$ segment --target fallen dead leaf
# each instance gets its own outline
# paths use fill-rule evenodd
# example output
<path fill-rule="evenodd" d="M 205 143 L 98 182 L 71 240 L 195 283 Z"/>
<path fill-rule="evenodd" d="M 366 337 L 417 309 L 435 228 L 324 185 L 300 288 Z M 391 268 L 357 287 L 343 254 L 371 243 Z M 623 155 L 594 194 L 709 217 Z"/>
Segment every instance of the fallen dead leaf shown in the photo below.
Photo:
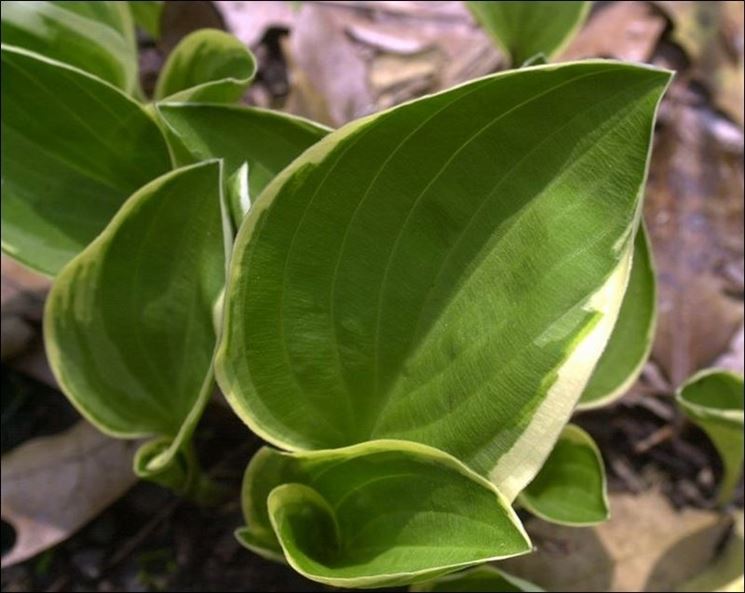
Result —
<path fill-rule="evenodd" d="M 362 52 L 346 34 L 344 29 L 348 13 L 328 6 L 303 3 L 294 28 L 290 36 L 288 63 L 290 67 L 290 94 L 286 108 L 290 111 L 335 126 L 370 113 L 374 110 L 374 100 L 367 81 L 367 67 Z M 315 113 L 302 113 L 300 106 L 313 107 L 318 103 L 322 103 Z"/>
<path fill-rule="evenodd" d="M 289 70 L 290 92 L 285 110 L 335 126 L 427 93 L 431 93 L 496 70 L 503 62 L 502 57 L 487 36 L 474 22 L 461 2 L 322 2 L 304 4 L 292 23 L 285 54 Z"/>
<path fill-rule="evenodd" d="M 66 539 L 126 492 L 137 480 L 132 469 L 132 460 L 138 443 L 106 437 L 84 420 L 56 436 L 34 439 L 18 447 L 2 457 L 2 488 L 0 496 L 0 515 L 17 530 L 14 547 L 1 559 L 3 568 L 27 559 Z"/>
<path fill-rule="evenodd" d="M 673 25 L 672 37 L 686 52 L 691 62 L 694 77 L 707 87 L 713 101 L 742 127 L 744 120 L 744 88 L 745 84 L 743 71 L 744 57 L 743 33 L 744 27 L 743 3 L 739 1 L 693 1 L 689 2 L 673 1 L 656 2 L 668 15 Z"/>
<path fill-rule="evenodd" d="M 663 495 L 653 490 L 637 495 L 622 494 L 610 496 L 611 520 L 593 528 L 576 528 L 553 525 L 537 519 L 529 519 L 525 525 L 537 549 L 536 553 L 498 563 L 499 567 L 552 591 L 670 591 L 703 570 L 714 557 L 717 546 L 731 524 L 731 519 L 713 512 L 689 509 L 682 512 L 675 511 Z"/>
<path fill-rule="evenodd" d="M 605 3 L 592 12 L 587 22 L 563 52 L 558 57 L 557 61 L 566 61 L 594 57 L 603 57 L 638 62 L 648 61 L 667 24 L 665 17 L 648 2 L 635 1 Z"/>
<path fill-rule="evenodd" d="M 734 518 L 734 527 L 728 539 L 721 547 L 721 551 L 706 570 L 681 586 L 677 591 L 686 592 L 706 591 L 723 592 L 742 592 L 745 585 L 745 580 L 743 574 L 743 567 L 745 559 L 745 554 L 743 546 L 745 542 L 745 525 L 742 511 L 738 511 Z"/>
<path fill-rule="evenodd" d="M 673 385 L 679 385 L 696 370 L 710 365 L 724 352 L 743 321 L 743 295 L 731 293 L 732 281 L 727 270 L 743 261 L 743 167 L 741 145 L 728 139 L 724 142 L 714 122 L 720 117 L 690 90 L 686 76 L 681 74 L 670 88 L 660 116 L 661 123 L 652 157 L 645 209 L 658 274 L 658 327 L 653 356 Z"/>
<path fill-rule="evenodd" d="M 291 2 L 283 1 L 239 1 L 228 0 L 215 3 L 215 7 L 224 19 L 227 29 L 251 49 L 256 46 L 264 35 L 267 29 L 276 27 L 290 30 L 293 26 L 299 11 L 293 8 Z"/>
<path fill-rule="evenodd" d="M 727 369 L 741 374 L 745 374 L 745 327 L 741 326 L 739 330 L 735 335 L 731 342 L 728 350 L 721 356 L 717 360 L 713 366 Z"/>
<path fill-rule="evenodd" d="M 2 360 L 6 361 L 23 353 L 29 348 L 36 333 L 35 326 L 41 321 L 45 297 L 51 284 L 50 279 L 34 272 L 17 263 L 3 254 L 2 259 L 2 272 L 0 276 L 0 287 L 2 316 L 0 325 L 1 351 Z"/>

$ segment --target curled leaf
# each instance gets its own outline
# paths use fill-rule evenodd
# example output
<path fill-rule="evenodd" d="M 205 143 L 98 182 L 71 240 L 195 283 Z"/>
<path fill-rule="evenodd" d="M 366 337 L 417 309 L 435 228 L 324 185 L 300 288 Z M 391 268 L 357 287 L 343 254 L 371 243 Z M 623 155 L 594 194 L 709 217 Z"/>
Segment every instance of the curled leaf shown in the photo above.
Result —
<path fill-rule="evenodd" d="M 744 419 L 743 406 L 743 379 L 741 375 L 718 369 L 708 369 L 695 374 L 678 390 L 677 401 L 687 417 L 705 431 L 719 452 L 724 468 L 724 474 L 718 499 L 725 504 L 731 497 L 741 473 L 743 461 L 743 447 L 745 440 L 743 432 Z"/>
<path fill-rule="evenodd" d="M 400 585 L 489 560 L 519 555 L 530 551 L 530 543 L 508 502 L 491 484 L 448 455 L 426 446 L 400 441 L 373 441 L 341 449 L 290 453 L 264 448 L 254 458 L 246 471 L 243 489 L 243 507 L 248 526 L 237 532 L 237 537 L 244 545 L 270 558 L 285 557 L 290 565 L 308 578 L 334 586 L 373 587 Z"/>
<path fill-rule="evenodd" d="M 520 495 L 518 500 L 528 511 L 547 521 L 564 525 L 583 526 L 596 524 L 607 520 L 609 516 L 605 469 L 600 451 L 590 435 L 577 426 L 569 424 L 565 427 L 554 448 L 538 474 Z"/>
<path fill-rule="evenodd" d="M 155 100 L 203 102 L 234 102 L 241 98 L 245 90 L 253 79 L 256 69 L 255 59 L 249 50 L 234 36 L 216 29 L 202 29 L 186 36 L 170 53 L 157 81 L 155 92 Z"/>
<path fill-rule="evenodd" d="M 44 317 L 45 343 L 50 364 L 62 390 L 85 417 L 106 433 L 122 437 L 157 436 L 159 440 L 138 454 L 138 474 L 160 476 L 171 464 L 188 462 L 190 436 L 213 389 L 212 356 L 216 339 L 213 322 L 213 307 L 224 285 L 225 261 L 222 232 L 219 163 L 213 161 L 170 172 L 145 186 L 128 200 L 101 235 L 60 273 L 49 296 Z M 189 489 L 194 473 L 185 470 L 182 488 Z"/>

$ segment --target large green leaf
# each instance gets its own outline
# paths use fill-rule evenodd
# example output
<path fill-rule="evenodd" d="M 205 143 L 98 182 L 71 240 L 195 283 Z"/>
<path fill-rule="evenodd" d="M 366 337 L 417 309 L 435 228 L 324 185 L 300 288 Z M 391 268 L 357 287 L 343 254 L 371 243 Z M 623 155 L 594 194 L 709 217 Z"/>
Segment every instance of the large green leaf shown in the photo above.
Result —
<path fill-rule="evenodd" d="M 157 40 L 160 36 L 160 26 L 164 3 L 162 0 L 135 0 L 127 2 L 135 23 L 151 36 Z"/>
<path fill-rule="evenodd" d="M 189 437 L 214 386 L 211 363 L 216 340 L 213 322 L 213 307 L 224 285 L 225 267 L 220 200 L 220 166 L 213 161 L 170 172 L 145 186 L 127 201 L 106 229 L 58 275 L 47 302 L 44 320 L 45 341 L 50 365 L 62 390 L 86 418 L 106 433 L 121 437 L 158 436 L 138 455 L 137 470 L 145 475 L 162 471 L 182 449 L 188 452 Z"/>
<path fill-rule="evenodd" d="M 22 47 L 59 61 L 75 66 L 100 78 L 131 94 L 138 90 L 138 65 L 132 20 L 125 3 L 102 1 L 94 2 L 72 1 L 60 2 L 38 1 L 3 1 L 2 6 L 2 39 L 5 44 Z"/>
<path fill-rule="evenodd" d="M 509 55 L 513 65 L 519 65 L 531 59 L 538 53 L 550 58 L 559 52 L 583 23 L 589 9 L 590 2 L 574 1 L 468 1 L 467 5 L 476 20 L 486 31 Z"/>
<path fill-rule="evenodd" d="M 405 584 L 485 561 L 527 553 L 531 548 L 529 540 L 507 500 L 488 482 L 448 455 L 426 446 L 400 441 L 373 441 L 342 449 L 296 453 L 284 453 L 268 448 L 262 449 L 253 459 L 246 472 L 243 489 L 243 507 L 248 526 L 237 531 L 238 539 L 249 548 L 269 557 L 284 557 L 297 570 L 313 580 L 337 586 L 368 587 Z"/>
<path fill-rule="evenodd" d="M 453 592 L 473 593 L 516 592 L 540 592 L 545 590 L 529 582 L 504 572 L 491 565 L 485 565 L 410 586 L 411 593 L 439 592 L 446 593 Z"/>
<path fill-rule="evenodd" d="M 601 60 L 501 73 L 356 121 L 327 136 L 288 166 L 257 198 L 237 237 L 226 301 L 226 324 L 217 359 L 218 382 L 240 416 L 263 438 L 286 449 L 333 448 L 378 438 L 394 438 L 424 443 L 444 450 L 490 478 L 510 499 L 523 489 L 542 465 L 578 400 L 612 330 L 627 282 L 656 106 L 671 76 L 667 71 Z"/>
<path fill-rule="evenodd" d="M 173 49 L 161 71 L 156 85 L 155 94 L 156 100 L 204 102 L 233 102 L 239 100 L 253 78 L 256 70 L 256 63 L 254 57 L 245 45 L 235 37 L 222 31 L 213 29 L 202 29 L 188 35 Z"/>
<path fill-rule="evenodd" d="M 192 162 L 218 157 L 225 160 L 226 175 L 231 175 L 244 163 L 248 163 L 250 194 L 256 198 L 268 183 L 283 169 L 305 150 L 325 136 L 329 129 L 304 119 L 277 112 L 254 108 L 224 105 L 160 104 L 157 111 L 167 127 L 170 137 L 183 146 Z"/>
<path fill-rule="evenodd" d="M 113 87 L 79 70 L 19 48 L 2 46 L 2 249 L 20 261 L 42 272 L 53 275 L 100 233 L 128 197 L 142 185 L 168 170 L 171 165 L 167 146 L 158 126 L 138 104 Z"/>
<path fill-rule="evenodd" d="M 725 370 L 707 369 L 693 376 L 678 390 L 677 400 L 681 408 L 688 418 L 703 429 L 717 448 L 724 466 L 724 473 L 719 496 L 721 502 L 725 503 L 731 498 L 742 471 L 744 438 L 743 385 L 743 377 Z"/>
<path fill-rule="evenodd" d="M 651 350 L 656 326 L 656 290 L 655 273 L 647 234 L 643 225 L 636 238 L 633 263 L 628 285 L 619 316 L 608 343 L 589 382 L 584 391 L 578 405 L 578 409 L 590 409 L 611 403 L 626 393 L 641 372 Z"/>
<path fill-rule="evenodd" d="M 518 500 L 529 511 L 540 518 L 555 523 L 574 526 L 594 525 L 609 519 L 609 514 L 604 463 L 598 447 L 588 433 L 577 426 L 569 424 L 565 427 L 553 450 L 538 474 L 520 495 Z"/>

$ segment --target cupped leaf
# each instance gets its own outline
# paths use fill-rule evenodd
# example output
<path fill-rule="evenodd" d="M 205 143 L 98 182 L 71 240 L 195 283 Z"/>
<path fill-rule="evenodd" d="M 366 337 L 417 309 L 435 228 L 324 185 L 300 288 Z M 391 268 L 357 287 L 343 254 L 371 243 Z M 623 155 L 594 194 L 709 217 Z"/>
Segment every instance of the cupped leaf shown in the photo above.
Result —
<path fill-rule="evenodd" d="M 604 463 L 599 450 L 592 437 L 579 427 L 571 424 L 566 426 L 548 458 L 538 474 L 520 495 L 518 501 L 531 513 L 550 522 L 573 526 L 593 525 L 609 519 L 609 511 Z"/>
<path fill-rule="evenodd" d="M 23 263 L 47 274 L 54 275 L 101 232 L 129 196 L 141 186 L 170 169 L 170 157 L 165 141 L 157 125 L 141 106 L 113 87 L 79 70 L 19 48 L 2 46 L 2 249 Z"/>
<path fill-rule="evenodd" d="M 743 376 L 717 369 L 708 369 L 695 374 L 678 390 L 677 400 L 681 408 L 688 418 L 704 430 L 719 452 L 724 468 L 724 473 L 719 495 L 720 501 L 724 504 L 731 498 L 742 471 L 744 438 L 743 385 Z"/>
<path fill-rule="evenodd" d="M 411 440 L 442 449 L 493 480 L 510 499 L 525 487 L 544 462 L 582 392 L 612 330 L 626 286 L 656 106 L 671 75 L 665 71 L 611 62 L 591 61 L 500 73 L 369 117 L 335 131 L 305 152 L 280 174 L 256 200 L 237 237 L 226 299 L 226 324 L 217 359 L 218 381 L 233 407 L 255 432 L 284 449 L 332 448 L 379 438 Z"/>
<path fill-rule="evenodd" d="M 513 65 L 520 65 L 541 53 L 550 58 L 559 52 L 581 26 L 585 19 L 591 3 L 580 1 L 498 1 L 470 1 L 466 4 L 476 20 L 485 30 L 509 55 Z"/>
<path fill-rule="evenodd" d="M 156 39 L 160 38 L 160 26 L 164 3 L 162 0 L 134 0 L 127 3 L 135 23 L 145 31 L 152 37 Z"/>
<path fill-rule="evenodd" d="M 188 156 L 188 161 L 199 161 L 212 158 L 224 158 L 227 177 L 233 174 L 246 162 L 250 171 L 249 180 L 250 195 L 257 197 L 271 180 L 305 150 L 317 142 L 329 132 L 328 128 L 304 119 L 286 114 L 256 108 L 222 105 L 166 104 L 158 104 L 158 112 L 168 131 L 169 137 L 180 145 Z"/>
<path fill-rule="evenodd" d="M 283 453 L 267 447 L 258 452 L 246 471 L 243 488 L 243 506 L 248 526 L 237 532 L 238 539 L 248 547 L 270 557 L 284 557 L 299 572 L 311 579 L 336 586 L 368 587 L 402 585 L 484 561 L 527 553 L 531 548 L 529 540 L 507 500 L 488 482 L 451 457 L 435 449 L 414 443 L 399 441 L 372 441 L 343 449 L 294 453 Z"/>
<path fill-rule="evenodd" d="M 160 73 L 155 90 L 155 100 L 203 102 L 233 102 L 239 100 L 253 78 L 256 70 L 256 62 L 248 48 L 234 36 L 216 29 L 202 29 L 188 35 L 173 49 Z"/>
<path fill-rule="evenodd" d="M 494 592 L 543 592 L 543 589 L 534 584 L 509 574 L 493 566 L 485 565 L 413 585 L 409 589 L 412 593 L 439 592 L 487 593 Z"/>
<path fill-rule="evenodd" d="M 138 65 L 133 25 L 130 15 L 124 3 L 107 1 L 89 2 L 70 1 L 62 2 L 38 1 L 10 1 L 2 2 L 2 37 L 3 43 L 24 48 L 78 68 L 92 74 L 130 94 L 138 92 Z"/>
<path fill-rule="evenodd" d="M 628 285 L 617 321 L 607 345 L 579 402 L 578 409 L 590 409 L 610 404 L 626 393 L 641 372 L 651 350 L 656 326 L 656 287 L 655 274 L 649 240 L 643 224 L 636 238 L 632 268 Z"/>
<path fill-rule="evenodd" d="M 191 434 L 213 389 L 212 358 L 216 339 L 213 324 L 213 307 L 224 285 L 225 266 L 220 199 L 220 165 L 214 161 L 173 171 L 144 186 L 128 200 L 101 235 L 61 271 L 49 295 L 44 316 L 45 341 L 49 363 L 62 390 L 84 416 L 105 433 L 123 437 L 154 435 L 158 438 L 139 453 L 135 466 L 140 475 L 152 474 L 173 485 L 175 475 L 190 481 L 194 477 L 188 468 L 190 453 L 188 447 Z M 183 468 L 170 464 L 176 458 Z"/>

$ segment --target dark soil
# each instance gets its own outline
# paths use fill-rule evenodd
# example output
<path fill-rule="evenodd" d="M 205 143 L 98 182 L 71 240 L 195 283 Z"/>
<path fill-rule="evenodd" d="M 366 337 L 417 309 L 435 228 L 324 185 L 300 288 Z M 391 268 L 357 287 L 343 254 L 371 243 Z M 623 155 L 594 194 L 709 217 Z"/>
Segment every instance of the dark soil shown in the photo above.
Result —
<path fill-rule="evenodd" d="M 198 432 L 197 447 L 205 471 L 226 488 L 225 501 L 210 507 L 199 507 L 153 484 L 141 482 L 95 520 L 65 542 L 31 560 L 2 571 L 2 591 L 321 591 L 330 589 L 304 579 L 288 567 L 268 561 L 242 548 L 233 537 L 233 530 L 243 523 L 239 503 L 240 480 L 248 460 L 262 444 L 226 407 L 214 402 L 208 410 Z M 597 441 L 606 458 L 610 492 L 639 491 L 659 485 L 675 505 L 712 508 L 721 467 L 717 455 L 705 435 L 679 418 L 670 397 L 632 394 L 611 408 L 581 414 L 577 420 Z M 57 432 L 72 424 L 78 415 L 59 393 L 3 366 L 2 377 L 2 452 L 28 439 Z M 13 529 L 3 523 L 3 551 L 13 544 Z M 743 492 L 741 483 L 736 502 L 742 507 Z"/>

